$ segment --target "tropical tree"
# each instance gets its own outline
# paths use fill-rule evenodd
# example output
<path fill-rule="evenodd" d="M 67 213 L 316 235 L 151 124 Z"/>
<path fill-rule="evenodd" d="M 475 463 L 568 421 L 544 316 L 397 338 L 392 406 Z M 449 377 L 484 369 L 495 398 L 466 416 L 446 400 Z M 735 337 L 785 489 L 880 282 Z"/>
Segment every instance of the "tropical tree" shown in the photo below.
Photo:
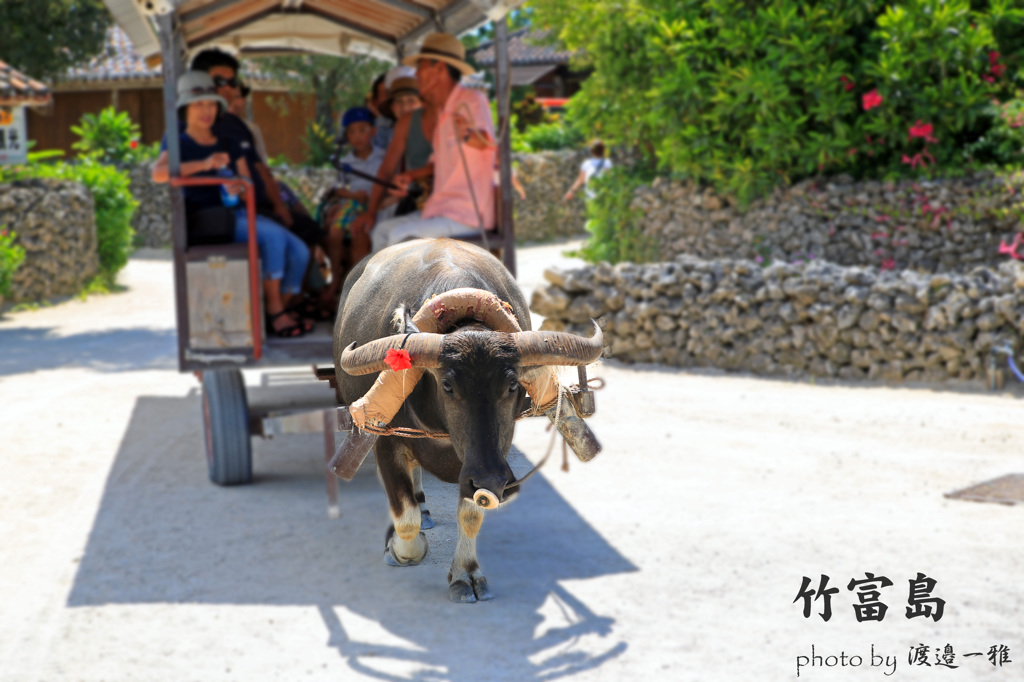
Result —
<path fill-rule="evenodd" d="M 1 0 L 0 5 L 0 58 L 33 78 L 49 80 L 59 75 L 68 68 L 92 58 L 104 50 L 106 30 L 111 25 L 111 16 L 101 0 Z"/>

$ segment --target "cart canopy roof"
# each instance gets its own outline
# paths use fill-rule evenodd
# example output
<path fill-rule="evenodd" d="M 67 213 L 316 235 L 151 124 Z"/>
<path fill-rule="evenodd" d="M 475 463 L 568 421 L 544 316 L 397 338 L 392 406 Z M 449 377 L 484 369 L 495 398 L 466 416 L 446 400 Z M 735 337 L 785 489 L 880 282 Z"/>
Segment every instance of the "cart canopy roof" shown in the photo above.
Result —
<path fill-rule="evenodd" d="M 490 19 L 498 19 L 524 0 L 104 0 L 118 24 L 125 30 L 141 56 L 151 61 L 160 59 L 160 47 L 151 17 L 170 12 L 176 13 L 185 50 L 191 54 L 205 47 L 219 46 L 244 55 L 311 53 L 342 56 L 365 55 L 392 61 L 412 52 L 425 35 L 438 30 L 459 35 Z"/>

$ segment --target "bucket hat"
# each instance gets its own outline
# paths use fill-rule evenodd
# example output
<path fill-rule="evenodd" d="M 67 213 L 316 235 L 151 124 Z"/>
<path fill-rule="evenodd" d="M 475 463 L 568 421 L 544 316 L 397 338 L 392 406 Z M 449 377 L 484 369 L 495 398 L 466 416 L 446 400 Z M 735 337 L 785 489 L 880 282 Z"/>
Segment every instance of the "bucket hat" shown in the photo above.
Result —
<path fill-rule="evenodd" d="M 176 107 L 180 108 L 194 102 L 204 100 L 212 100 L 218 103 L 223 110 L 227 110 L 227 102 L 217 94 L 217 89 L 211 77 L 207 73 L 200 71 L 189 71 L 180 76 L 177 83 L 177 98 Z"/>
<path fill-rule="evenodd" d="M 419 59 L 431 59 L 443 61 L 453 66 L 466 76 L 472 73 L 476 70 L 465 61 L 465 49 L 462 43 L 453 35 L 445 33 L 432 33 L 426 37 L 417 53 L 406 57 L 402 61 L 403 65 L 415 66 Z"/>

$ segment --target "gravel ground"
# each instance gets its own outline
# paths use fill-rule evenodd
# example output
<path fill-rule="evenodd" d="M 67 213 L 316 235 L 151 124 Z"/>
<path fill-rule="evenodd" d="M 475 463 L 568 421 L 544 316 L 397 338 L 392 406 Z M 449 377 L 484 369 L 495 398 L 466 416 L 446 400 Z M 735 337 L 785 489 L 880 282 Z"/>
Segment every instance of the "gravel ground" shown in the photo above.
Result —
<path fill-rule="evenodd" d="M 176 371 L 171 269 L 166 252 L 137 253 L 122 276 L 126 292 L 11 314 L 0 319 L 3 480 L 0 491 L 0 681 L 353 680 L 785 680 L 803 680 L 1024 680 L 1021 507 L 948 500 L 943 493 L 1023 469 L 1019 393 L 990 394 L 971 386 L 913 387 L 772 380 L 740 375 L 605 363 L 592 372 L 608 381 L 591 424 L 606 449 L 595 461 L 561 471 L 559 451 L 514 503 L 488 516 L 480 538 L 480 558 L 498 598 L 489 603 L 460 607 L 447 602 L 445 576 L 455 536 L 453 491 L 433 480 L 425 483 L 437 527 L 427 533 L 432 549 L 422 567 L 393 570 L 381 562 L 386 501 L 370 471 L 342 486 L 341 519 L 327 519 L 319 436 L 286 436 L 254 443 L 256 483 L 223 490 L 206 481 L 197 381 Z M 850 583 L 870 573 L 892 581 L 879 592 L 889 611 L 881 622 L 857 622 Z M 542 457 L 551 439 L 540 419 L 520 423 L 512 457 L 520 473 Z M 942 619 L 906 618 L 910 582 L 920 572 L 938 581 L 930 595 L 946 600 Z M 566 244 L 521 248 L 521 279 L 528 294 Z M 805 620 L 797 596 L 806 575 L 815 590 L 822 574 L 830 577 L 832 619 L 820 619 L 825 600 L 815 599 Z M 252 395 L 297 377 L 253 371 L 245 373 Z M 934 652 L 950 644 L 959 669 L 940 670 Z M 909 664 L 911 647 L 929 646 L 928 666 Z M 986 653 L 1006 645 L 1010 662 L 993 666 Z"/>

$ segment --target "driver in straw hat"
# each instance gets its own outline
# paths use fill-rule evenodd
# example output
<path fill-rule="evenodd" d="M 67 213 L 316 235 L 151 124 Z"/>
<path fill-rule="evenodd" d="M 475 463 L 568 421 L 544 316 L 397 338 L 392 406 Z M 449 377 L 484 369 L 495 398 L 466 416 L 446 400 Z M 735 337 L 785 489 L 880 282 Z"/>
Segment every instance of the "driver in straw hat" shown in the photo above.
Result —
<path fill-rule="evenodd" d="M 402 63 L 415 66 L 420 95 L 427 107 L 435 107 L 439 114 L 433 137 L 433 163 L 416 172 L 400 174 L 394 178 L 394 183 L 403 188 L 433 170 L 434 190 L 421 211 L 373 225 L 369 220 L 363 223 L 364 229 L 371 228 L 373 252 L 411 238 L 461 237 L 476 234 L 481 228 L 491 230 L 495 227 L 493 170 L 496 153 L 494 125 L 486 96 L 478 90 L 463 87 L 460 83 L 463 76 L 475 71 L 465 60 L 464 46 L 454 35 L 435 33 L 427 36 L 418 52 L 405 58 Z"/>

